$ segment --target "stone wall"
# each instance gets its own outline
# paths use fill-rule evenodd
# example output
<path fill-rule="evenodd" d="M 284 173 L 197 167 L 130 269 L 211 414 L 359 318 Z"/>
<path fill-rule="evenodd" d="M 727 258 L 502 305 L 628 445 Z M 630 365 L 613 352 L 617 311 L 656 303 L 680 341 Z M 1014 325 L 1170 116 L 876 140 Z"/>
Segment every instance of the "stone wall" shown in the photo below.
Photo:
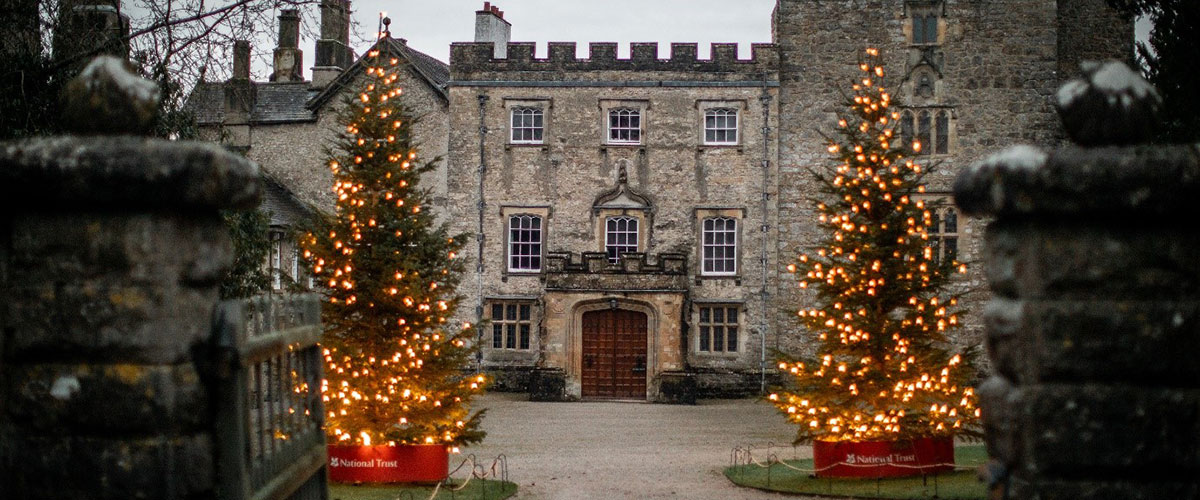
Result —
<path fill-rule="evenodd" d="M 884 81 L 906 105 L 951 110 L 949 153 L 920 157 L 926 162 L 938 165 L 939 173 L 927 178 L 928 193 L 948 200 L 952 183 L 958 172 L 996 147 L 1018 143 L 1051 146 L 1063 139 L 1048 99 L 1060 81 L 1060 61 L 1120 52 L 1132 43 L 1131 31 L 1109 25 L 1113 18 L 1107 12 L 1095 13 L 1102 1 L 1048 3 L 1040 0 L 947 1 L 931 3 L 940 18 L 936 45 L 912 44 L 912 12 L 919 4 L 895 0 L 870 1 L 850 0 L 830 1 L 780 0 L 775 17 L 775 31 L 780 52 L 782 128 L 780 132 L 779 251 L 780 263 L 790 263 L 815 237 L 815 215 L 806 202 L 818 193 L 805 169 L 830 165 L 820 133 L 834 130 L 838 114 L 846 110 L 836 89 L 847 89 L 856 77 L 858 57 L 869 46 L 880 50 L 889 72 Z M 965 329 L 955 340 L 964 346 L 981 344 L 979 309 L 987 297 L 981 266 L 983 221 L 977 218 L 960 219 L 959 260 L 968 263 L 969 272 L 957 285 L 968 294 L 963 303 L 975 314 L 965 315 Z M 778 317 L 785 349 L 803 351 L 808 347 L 793 318 L 796 308 L 811 297 L 800 292 L 795 277 L 781 271 L 776 277 L 779 298 Z M 922 71 L 932 71 L 933 91 L 928 97 L 915 93 L 914 78 Z M 1075 30 L 1097 28 L 1082 43 L 1074 43 Z"/>

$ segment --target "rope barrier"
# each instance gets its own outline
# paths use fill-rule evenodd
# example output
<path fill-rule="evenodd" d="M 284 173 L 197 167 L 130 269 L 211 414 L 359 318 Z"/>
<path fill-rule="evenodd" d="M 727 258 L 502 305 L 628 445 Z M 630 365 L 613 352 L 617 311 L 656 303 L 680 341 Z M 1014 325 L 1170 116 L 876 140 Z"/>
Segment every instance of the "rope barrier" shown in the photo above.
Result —
<path fill-rule="evenodd" d="M 492 460 L 490 467 L 485 467 L 479 463 L 477 457 L 473 454 L 469 454 L 452 470 L 447 475 L 447 479 L 439 482 L 435 485 L 428 500 L 435 500 L 443 485 L 451 492 L 463 491 L 474 479 L 486 480 L 490 477 L 496 480 L 508 481 L 507 457 L 502 453 Z M 464 469 L 470 463 L 470 473 L 459 485 L 451 486 L 450 482 L 454 474 Z"/>

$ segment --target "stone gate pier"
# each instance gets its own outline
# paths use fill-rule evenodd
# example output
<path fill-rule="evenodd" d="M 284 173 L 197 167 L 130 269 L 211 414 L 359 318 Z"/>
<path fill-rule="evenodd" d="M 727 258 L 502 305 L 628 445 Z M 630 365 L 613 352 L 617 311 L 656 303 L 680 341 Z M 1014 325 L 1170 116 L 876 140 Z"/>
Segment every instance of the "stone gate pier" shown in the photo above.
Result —
<path fill-rule="evenodd" d="M 1007 149 L 970 168 L 958 178 L 954 196 L 960 208 L 971 215 L 995 217 L 986 230 L 986 271 L 994 296 L 985 313 L 988 349 L 996 374 L 980 387 L 994 498 L 1037 499 L 1179 499 L 1200 497 L 1200 273 L 1200 157 L 1196 145 L 1148 145 L 1159 101 L 1152 88 L 1119 62 L 1085 65 L 1086 77 L 1067 83 L 1055 98 L 1073 144 L 1048 153 L 1027 146 Z"/>
<path fill-rule="evenodd" d="M 81 135 L 43 138 L 0 144 L 0 458 L 0 497 L 11 499 L 45 499 L 218 498 L 214 398 L 204 380 L 211 378 L 209 344 L 219 281 L 232 261 L 232 245 L 217 210 L 257 206 L 262 189 L 256 165 L 213 144 L 153 139 L 136 135 L 148 129 L 155 105 L 156 85 L 124 72 L 121 61 L 109 57 L 89 66 L 72 92 L 68 120 Z"/>

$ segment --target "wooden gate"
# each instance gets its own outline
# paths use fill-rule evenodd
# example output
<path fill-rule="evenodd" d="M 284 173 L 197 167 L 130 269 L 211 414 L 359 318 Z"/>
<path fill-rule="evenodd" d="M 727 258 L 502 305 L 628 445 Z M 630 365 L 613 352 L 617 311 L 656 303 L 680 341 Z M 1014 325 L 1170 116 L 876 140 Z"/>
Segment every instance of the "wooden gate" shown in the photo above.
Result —
<path fill-rule="evenodd" d="M 582 319 L 582 397 L 593 399 L 646 399 L 647 343 L 647 315 L 640 312 L 616 309 L 585 312 Z"/>

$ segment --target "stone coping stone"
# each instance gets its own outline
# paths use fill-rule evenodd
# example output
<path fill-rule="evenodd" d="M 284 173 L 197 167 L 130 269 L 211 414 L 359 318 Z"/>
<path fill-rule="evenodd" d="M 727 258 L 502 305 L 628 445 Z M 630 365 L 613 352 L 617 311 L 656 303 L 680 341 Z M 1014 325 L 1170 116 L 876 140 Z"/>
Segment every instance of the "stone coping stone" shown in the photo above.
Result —
<path fill-rule="evenodd" d="M 971 215 L 1094 214 L 1098 216 L 1125 215 L 1165 216 L 1172 219 L 1190 219 L 1200 214 L 1200 155 L 1197 145 L 1146 145 L 1133 147 L 1110 147 L 1088 148 L 1068 146 L 1048 154 L 1032 146 L 1014 146 L 993 155 L 969 167 L 960 174 L 954 186 L 955 200 L 960 209 Z"/>
<path fill-rule="evenodd" d="M 264 190 L 258 165 L 215 144 L 190 141 L 177 141 L 131 136 L 99 136 L 87 137 L 61 136 L 0 143 L 0 205 L 25 210 L 84 208 L 98 210 L 115 209 L 248 209 L 259 205 Z"/>

